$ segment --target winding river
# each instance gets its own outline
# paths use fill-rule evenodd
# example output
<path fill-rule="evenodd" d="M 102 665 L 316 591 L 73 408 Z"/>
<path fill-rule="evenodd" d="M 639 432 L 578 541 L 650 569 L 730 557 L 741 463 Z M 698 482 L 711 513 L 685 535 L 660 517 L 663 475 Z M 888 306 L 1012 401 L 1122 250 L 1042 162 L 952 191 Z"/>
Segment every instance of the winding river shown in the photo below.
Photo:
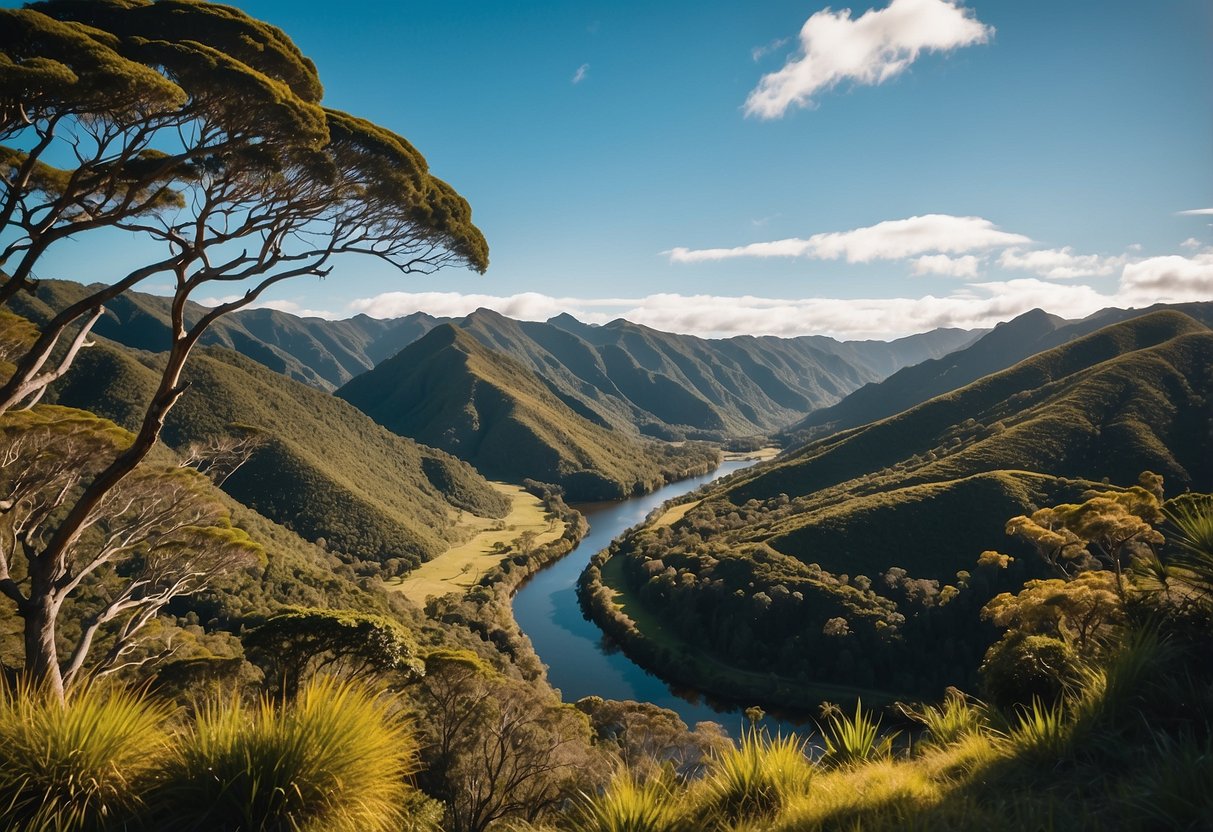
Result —
<path fill-rule="evenodd" d="M 648 513 L 667 500 L 688 493 L 705 483 L 754 464 L 754 461 L 727 461 L 711 473 L 667 485 L 654 493 L 620 502 L 582 504 L 575 506 L 586 515 L 591 528 L 579 546 L 559 561 L 536 574 L 517 592 L 513 604 L 516 621 L 530 638 L 539 657 L 548 666 L 550 683 L 561 691 L 566 702 L 594 694 L 609 699 L 646 701 L 674 711 L 689 725 L 708 720 L 721 723 L 730 733 L 736 733 L 745 721 L 740 708 L 717 709 L 696 695 L 683 691 L 675 692 L 663 681 L 632 662 L 621 652 L 604 644 L 604 635 L 597 625 L 583 617 L 576 595 L 576 581 L 594 554 L 608 546 L 623 531 L 642 522 Z M 777 725 L 786 732 L 790 726 Z"/>

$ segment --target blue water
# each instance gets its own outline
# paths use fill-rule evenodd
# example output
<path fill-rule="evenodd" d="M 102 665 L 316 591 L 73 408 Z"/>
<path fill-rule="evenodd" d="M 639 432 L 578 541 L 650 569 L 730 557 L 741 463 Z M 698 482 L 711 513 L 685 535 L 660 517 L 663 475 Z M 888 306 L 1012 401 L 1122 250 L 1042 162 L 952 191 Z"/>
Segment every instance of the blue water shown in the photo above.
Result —
<path fill-rule="evenodd" d="M 750 461 L 725 462 L 712 473 L 673 483 L 649 495 L 619 502 L 576 505 L 587 517 L 591 529 L 577 548 L 560 560 L 535 575 L 516 595 L 513 603 L 515 619 L 530 638 L 541 660 L 547 665 L 550 683 L 561 691 L 565 701 L 571 702 L 594 694 L 607 699 L 647 701 L 676 712 L 690 726 L 701 721 L 719 722 L 730 734 L 736 735 L 745 722 L 741 707 L 707 702 L 703 697 L 681 689 L 676 692 L 662 680 L 630 661 L 623 653 L 606 645 L 601 629 L 583 617 L 576 595 L 576 581 L 594 554 L 607 547 L 613 539 L 627 529 L 642 522 L 648 513 L 665 501 L 691 491 L 705 483 L 754 464 Z M 781 721 L 769 720 L 770 730 L 800 730 Z"/>

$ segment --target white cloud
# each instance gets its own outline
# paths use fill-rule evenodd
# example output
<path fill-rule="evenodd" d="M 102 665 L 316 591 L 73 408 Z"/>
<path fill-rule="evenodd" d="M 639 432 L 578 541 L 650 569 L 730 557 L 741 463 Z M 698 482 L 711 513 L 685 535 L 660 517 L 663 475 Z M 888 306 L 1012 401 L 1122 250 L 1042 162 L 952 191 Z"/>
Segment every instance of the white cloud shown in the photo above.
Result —
<path fill-rule="evenodd" d="M 248 310 L 265 309 L 270 309 L 291 314 L 300 317 L 315 317 L 330 320 L 339 320 L 342 316 L 327 310 L 319 310 L 307 308 L 296 302 L 288 300 L 266 300 L 255 302 L 244 308 Z M 195 302 L 206 307 L 212 307 L 242 299 L 243 295 L 239 294 L 233 294 L 224 296 L 198 298 Z"/>
<path fill-rule="evenodd" d="M 1180 243 L 1181 247 L 1189 249 L 1199 249 L 1202 245 L 1201 241 L 1193 237 L 1191 237 Z"/>
<path fill-rule="evenodd" d="M 927 254 L 958 254 L 996 247 L 1023 245 L 1032 242 L 1028 237 L 1000 230 L 991 221 L 978 217 L 961 217 L 943 214 L 930 214 L 899 220 L 892 220 L 849 231 L 820 233 L 806 239 L 794 238 L 730 248 L 694 249 L 679 247 L 665 252 L 672 262 L 691 263 L 749 257 L 805 257 L 828 260 L 842 259 L 854 263 L 907 258 Z"/>
<path fill-rule="evenodd" d="M 994 31 L 956 0 L 892 0 L 885 9 L 871 9 L 853 20 L 849 8 L 836 12 L 827 8 L 810 16 L 799 33 L 801 50 L 778 71 L 765 75 L 748 97 L 745 106 L 746 114 L 766 119 L 780 118 L 791 106 L 808 107 L 814 95 L 845 81 L 863 85 L 877 85 L 905 71 L 924 52 L 947 52 L 961 47 L 987 43 Z"/>
<path fill-rule="evenodd" d="M 1096 255 L 1075 255 L 1071 247 L 1064 247 L 1060 249 L 1047 249 L 1026 251 L 1016 248 L 1006 250 L 1000 256 L 998 262 L 1001 267 L 1006 269 L 1032 272 L 1053 280 L 1065 280 L 1081 277 L 1104 276 L 1113 274 L 1115 270 L 1126 262 L 1125 256 L 1107 257 Z"/>
<path fill-rule="evenodd" d="M 1206 216 L 1213 215 L 1213 208 L 1203 208 L 1199 209 L 1191 209 L 1177 212 L 1178 215 L 1185 216 Z"/>
<path fill-rule="evenodd" d="M 769 298 L 661 293 L 638 298 L 560 298 L 534 293 L 505 296 L 392 292 L 352 302 L 349 309 L 385 319 L 422 311 L 441 317 L 459 317 L 483 307 L 523 320 L 544 320 L 564 311 L 585 322 L 603 324 L 619 317 L 661 330 L 719 338 L 742 334 L 792 336 L 821 333 L 841 338 L 889 338 L 944 326 L 987 327 L 1038 306 L 1068 317 L 1083 316 L 1113 303 L 1114 299 L 1089 287 L 1051 283 L 1033 278 L 1008 281 L 971 283 L 946 296 L 911 298 Z"/>
<path fill-rule="evenodd" d="M 570 82 L 575 85 L 581 83 L 587 77 L 590 67 L 589 63 L 584 63 L 577 68 Z"/>
<path fill-rule="evenodd" d="M 1120 285 L 1120 296 L 1127 302 L 1147 305 L 1158 302 L 1213 301 L 1213 253 L 1203 253 L 1190 257 L 1171 255 L 1148 258 L 1125 266 L 1122 275 Z"/>
<path fill-rule="evenodd" d="M 756 62 L 760 60 L 767 55 L 785 46 L 791 41 L 791 37 L 784 37 L 772 41 L 761 46 L 755 47 L 751 50 L 751 57 Z"/>
<path fill-rule="evenodd" d="M 944 254 L 919 256 L 913 263 L 912 273 L 916 276 L 932 274 L 962 278 L 978 276 L 979 260 L 976 256 L 968 255 L 954 258 Z"/>

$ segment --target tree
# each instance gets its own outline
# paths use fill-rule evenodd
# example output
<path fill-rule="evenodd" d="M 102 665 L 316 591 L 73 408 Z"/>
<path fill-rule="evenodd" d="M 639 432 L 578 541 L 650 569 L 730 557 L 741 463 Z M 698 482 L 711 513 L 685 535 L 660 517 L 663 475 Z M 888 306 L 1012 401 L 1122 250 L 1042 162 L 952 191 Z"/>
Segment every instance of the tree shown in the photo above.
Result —
<path fill-rule="evenodd" d="M 533 822 L 579 792 L 591 787 L 602 766 L 590 743 L 590 729 L 586 716 L 549 693 L 538 693 L 532 685 L 499 675 L 472 654 L 459 651 L 436 651 L 425 657 L 426 673 L 415 685 L 416 701 L 422 716 L 417 725 L 426 741 L 422 754 L 424 769 L 420 777 L 425 791 L 447 802 L 449 827 L 456 832 L 482 832 L 500 819 L 514 818 Z"/>
<path fill-rule="evenodd" d="M 395 674 L 407 680 L 421 674 L 424 670 L 411 637 L 400 625 L 384 617 L 352 611 L 291 608 L 276 613 L 252 625 L 241 638 L 251 659 L 265 668 L 267 680 L 274 680 L 286 699 L 294 699 L 302 683 L 321 672 L 349 679 Z"/>
<path fill-rule="evenodd" d="M 1123 573 L 1127 559 L 1144 548 L 1151 549 L 1164 543 L 1163 536 L 1153 527 L 1164 518 L 1157 494 L 1161 487 L 1155 476 L 1147 472 L 1141 477 L 1148 487 L 1134 486 L 1122 491 L 1092 492 L 1082 504 L 1066 504 L 1038 510 L 1031 515 L 1012 518 L 1007 524 L 1006 531 L 1031 543 L 1046 562 L 1063 577 L 1071 577 L 1082 571 L 1104 566 L 1114 571 L 1118 593 L 1123 599 L 1125 591 Z"/>
<path fill-rule="evenodd" d="M 1117 591 L 1115 574 L 1107 571 L 1091 570 L 1080 574 L 1070 581 L 1058 579 L 1028 581 L 1017 594 L 1001 593 L 986 604 L 982 611 L 982 617 L 991 621 L 995 626 L 1032 635 L 1046 635 L 1064 640 L 1084 656 L 1096 652 L 1124 623 L 1123 602 Z"/>
<path fill-rule="evenodd" d="M 261 548 L 232 523 L 211 482 L 195 471 L 174 466 L 145 466 L 97 499 L 81 522 L 82 532 L 69 546 L 52 550 L 43 543 L 46 535 L 54 533 L 60 512 L 72 502 L 71 495 L 130 440 L 129 434 L 106 420 L 68 408 L 44 407 L 6 415 L 0 425 L 0 591 L 14 603 L 24 623 L 25 672 L 60 697 L 80 678 L 110 674 L 124 668 L 146 625 L 174 598 L 206 587 L 214 577 L 258 560 Z M 80 634 L 61 661 L 58 622 L 67 600 L 77 599 L 84 611 Z M 99 658 L 91 656 L 96 639 L 103 634 L 109 645 Z"/>
<path fill-rule="evenodd" d="M 320 86 L 313 67 L 284 34 L 224 5 L 178 0 L 50 0 L 36 8 L 59 21 L 94 29 L 138 63 L 156 69 L 187 93 L 186 118 L 168 130 L 178 162 L 171 180 L 182 196 L 180 210 L 142 212 L 113 219 L 111 226 L 147 237 L 163 246 L 164 258 L 130 274 L 60 313 L 41 329 L 36 343 L 14 362 L 17 368 L 0 390 L 0 414 L 43 390 L 41 369 L 65 330 L 82 316 L 98 314 L 102 304 L 152 274 L 167 270 L 176 284 L 170 303 L 171 334 L 158 385 L 135 435 L 102 466 L 91 465 L 53 518 L 44 518 L 33 559 L 40 563 L 65 563 L 126 479 L 134 474 L 157 443 L 167 415 L 186 390 L 181 374 L 192 350 L 215 320 L 255 302 L 269 287 L 294 277 L 327 275 L 336 255 L 359 254 L 385 261 L 402 273 L 429 273 L 448 264 L 486 269 L 487 244 L 470 219 L 470 207 L 450 186 L 430 175 L 423 157 L 406 140 L 367 121 L 319 106 Z M 218 283 L 236 298 L 198 313 L 190 302 Z M 55 674 L 44 654 L 26 665 L 39 678 Z M 28 109 L 26 88 L 19 87 L 16 109 Z M 31 609 L 50 602 L 30 597 Z"/>

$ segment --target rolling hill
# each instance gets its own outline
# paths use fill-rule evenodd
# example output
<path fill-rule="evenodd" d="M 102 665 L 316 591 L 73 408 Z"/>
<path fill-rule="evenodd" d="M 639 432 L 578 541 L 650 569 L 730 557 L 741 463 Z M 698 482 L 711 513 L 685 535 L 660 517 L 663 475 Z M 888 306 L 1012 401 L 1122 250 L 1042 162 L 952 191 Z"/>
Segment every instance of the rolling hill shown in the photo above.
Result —
<path fill-rule="evenodd" d="M 602 586 L 628 593 L 692 643 L 746 669 L 788 668 L 779 685 L 816 680 L 884 686 L 889 690 L 939 691 L 944 685 L 970 683 L 955 667 L 975 667 L 993 632 L 971 628 L 979 608 L 994 594 L 1044 573 L 1032 550 L 1002 532 L 1007 519 L 1041 506 L 1076 500 L 1090 488 L 1132 485 L 1144 469 L 1163 474 L 1169 494 L 1213 487 L 1213 329 L 1170 308 L 1141 315 L 1095 331 L 890 417 L 811 442 L 770 462 L 737 473 L 691 497 L 693 507 L 669 524 L 656 519 L 632 532 L 618 545 L 623 567 L 600 564 L 587 575 L 583 598 L 598 617 L 611 617 Z M 1017 559 L 1006 573 L 975 566 L 980 552 L 1002 550 Z M 739 694 L 726 680 L 716 680 L 717 691 Z"/>
<path fill-rule="evenodd" d="M 976 335 L 962 330 L 942 329 L 893 341 L 842 342 L 819 336 L 784 338 L 743 336 L 726 339 L 706 339 L 657 331 L 620 320 L 593 327 L 564 314 L 545 322 L 515 321 L 483 308 L 454 322 L 493 351 L 508 355 L 538 375 L 556 397 L 588 420 L 626 433 L 668 439 L 698 438 L 721 439 L 770 433 L 898 369 L 967 345 Z M 239 311 L 215 323 L 203 343 L 231 348 L 282 374 L 330 392 L 417 340 L 444 320 L 419 313 L 388 321 L 360 315 L 341 322 L 299 317 L 269 309 Z M 130 291 L 109 304 L 96 333 L 133 348 L 158 351 L 167 343 L 167 301 L 157 296 Z M 83 295 L 87 288 L 74 282 L 43 280 L 36 298 L 20 297 L 13 309 L 31 320 L 42 320 Z M 188 315 L 200 315 L 201 307 L 193 305 Z"/>
<path fill-rule="evenodd" d="M 461 509 L 487 516 L 504 516 L 507 503 L 479 474 L 461 460 L 386 431 L 347 403 L 276 373 L 230 350 L 211 346 L 196 351 L 184 376 L 190 387 L 170 415 L 162 437 L 173 449 L 251 428 L 265 440 L 249 461 L 224 483 L 224 490 L 242 503 L 352 561 L 367 561 L 369 569 L 398 575 L 458 541 L 451 515 Z M 47 400 L 89 410 L 134 428 L 154 388 L 158 355 L 131 350 L 100 339 L 96 346 L 83 352 L 72 371 L 51 392 Z"/>
<path fill-rule="evenodd" d="M 1135 310 L 1106 309 L 1080 320 L 1069 321 L 1036 309 L 1000 324 L 970 345 L 942 357 L 927 358 L 920 363 L 902 368 L 883 380 L 865 385 L 836 404 L 817 410 L 782 432 L 782 438 L 789 443 L 797 443 L 862 425 L 906 410 L 933 397 L 955 390 L 980 378 L 1007 368 L 1031 356 L 1074 340 L 1106 326 L 1165 309 L 1179 311 L 1206 325 L 1213 325 L 1213 303 L 1189 303 Z"/>
<path fill-rule="evenodd" d="M 463 328 L 448 324 L 438 327 L 390 359 L 341 388 L 337 394 L 392 431 L 445 450 L 465 460 L 489 477 L 519 482 L 526 478 L 561 486 L 570 500 L 616 499 L 651 490 L 667 481 L 712 469 L 719 457 L 714 449 L 694 443 L 679 447 L 621 434 L 587 420 L 563 403 L 530 370 L 510 357 L 489 350 Z"/>

